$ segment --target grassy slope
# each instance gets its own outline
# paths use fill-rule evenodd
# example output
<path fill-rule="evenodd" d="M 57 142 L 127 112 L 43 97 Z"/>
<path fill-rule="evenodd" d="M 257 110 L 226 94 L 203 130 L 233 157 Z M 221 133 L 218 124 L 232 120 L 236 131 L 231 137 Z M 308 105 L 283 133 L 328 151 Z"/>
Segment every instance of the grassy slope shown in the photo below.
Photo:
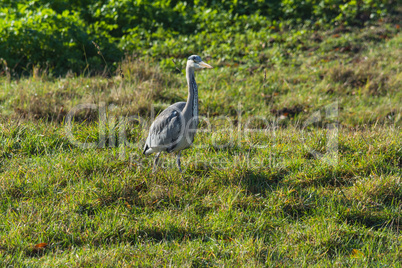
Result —
<path fill-rule="evenodd" d="M 141 139 L 145 134 L 138 125 L 131 124 L 127 131 L 129 141 L 139 143 L 132 148 L 103 148 L 83 150 L 76 147 L 66 138 L 65 129 L 60 123 L 71 108 L 80 103 L 114 103 L 119 108 L 108 112 L 108 118 L 138 114 L 144 117 L 149 116 L 151 103 L 157 113 L 169 104 L 186 98 L 184 74 L 159 69 L 150 59 L 136 60 L 127 59 L 122 68 L 125 78 L 75 77 L 56 79 L 36 73 L 31 77 L 11 82 L 3 78 L 0 93 L 1 120 L 0 127 L 0 263 L 19 265 L 78 266 L 165 265 L 188 266 L 225 265 L 264 266 L 298 266 L 306 264 L 372 266 L 395 264 L 402 261 L 400 226 L 402 205 L 401 169 L 402 165 L 401 102 L 401 35 L 387 24 L 370 28 L 342 33 L 331 32 L 305 33 L 298 37 L 305 47 L 298 53 L 287 52 L 286 47 L 296 43 L 290 36 L 283 35 L 283 42 L 270 44 L 261 51 L 262 64 L 206 60 L 217 68 L 196 73 L 200 91 L 200 113 L 211 118 L 216 134 L 206 132 L 198 134 L 196 147 L 183 153 L 183 166 L 188 170 L 181 176 L 175 169 L 173 156 L 165 156 L 162 160 L 167 167 L 151 175 L 152 159 L 140 156 Z M 339 104 L 338 162 L 336 166 L 312 156 L 309 147 L 324 154 L 329 141 L 325 127 L 326 119 L 303 131 L 300 126 L 317 110 L 325 114 L 325 107 L 335 101 Z M 79 113 L 77 120 L 88 119 L 88 123 L 76 124 L 75 135 L 79 141 L 99 141 L 96 112 Z M 268 133 L 247 134 L 237 126 L 253 116 L 266 117 L 271 127 L 276 117 L 279 128 L 269 128 Z M 222 122 L 212 117 L 228 114 L 233 121 L 233 131 L 222 131 Z M 49 244 L 44 250 L 33 246 L 43 242 Z M 264 148 L 252 147 L 257 140 Z M 260 120 L 253 120 L 256 125 L 267 124 Z M 231 141 L 231 147 L 219 146 Z M 242 112 L 241 121 L 238 115 L 239 108 Z"/>

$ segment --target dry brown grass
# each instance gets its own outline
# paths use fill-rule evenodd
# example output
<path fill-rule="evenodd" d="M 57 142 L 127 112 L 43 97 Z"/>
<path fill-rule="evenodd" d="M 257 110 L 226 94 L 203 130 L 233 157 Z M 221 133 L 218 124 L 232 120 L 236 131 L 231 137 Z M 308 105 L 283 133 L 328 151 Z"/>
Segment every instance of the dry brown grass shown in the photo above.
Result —
<path fill-rule="evenodd" d="M 149 115 L 151 105 L 156 102 L 160 102 L 162 106 L 164 102 L 169 103 L 173 100 L 179 99 L 175 93 L 167 92 L 166 89 L 179 88 L 179 84 L 176 77 L 170 73 L 162 72 L 157 65 L 153 65 L 149 61 L 136 59 L 129 57 L 122 62 L 120 71 L 117 75 L 109 78 L 99 77 L 95 79 L 90 77 L 68 77 L 60 79 L 56 82 L 49 78 L 45 75 L 41 75 L 37 69 L 35 75 L 27 79 L 8 82 L 9 91 L 1 98 L 12 103 L 12 108 L 15 116 L 30 119 L 44 119 L 50 121 L 61 122 L 72 108 L 79 104 L 114 105 L 118 108 L 115 112 L 120 115 Z M 91 120 L 97 118 L 97 114 L 85 108 L 80 114 L 80 119 L 85 120 Z"/>

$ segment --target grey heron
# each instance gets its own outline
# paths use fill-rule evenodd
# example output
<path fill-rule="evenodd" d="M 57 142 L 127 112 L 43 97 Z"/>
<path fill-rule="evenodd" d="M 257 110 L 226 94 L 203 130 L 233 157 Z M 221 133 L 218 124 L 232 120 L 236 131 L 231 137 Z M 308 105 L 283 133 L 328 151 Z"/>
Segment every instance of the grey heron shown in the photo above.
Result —
<path fill-rule="evenodd" d="M 192 145 L 198 124 L 198 90 L 194 73 L 195 69 L 212 68 L 212 66 L 202 61 L 201 57 L 197 55 L 193 55 L 188 58 L 186 68 L 186 75 L 188 87 L 188 93 L 187 102 L 178 102 L 168 107 L 157 116 L 150 127 L 148 136 L 144 147 L 143 154 L 148 155 L 153 153 L 157 153 L 154 160 L 153 173 L 156 169 L 160 155 L 164 150 L 168 153 L 177 152 L 177 165 L 180 172 L 182 172 L 180 160 L 182 150 L 186 149 Z"/>

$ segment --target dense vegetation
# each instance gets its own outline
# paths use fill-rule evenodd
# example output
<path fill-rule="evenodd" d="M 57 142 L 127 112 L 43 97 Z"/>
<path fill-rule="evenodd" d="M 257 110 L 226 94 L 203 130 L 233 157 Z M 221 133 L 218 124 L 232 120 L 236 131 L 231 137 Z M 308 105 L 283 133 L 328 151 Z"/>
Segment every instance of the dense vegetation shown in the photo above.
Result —
<path fill-rule="evenodd" d="M 47 71 L 55 75 L 64 74 L 69 70 L 80 73 L 100 71 L 107 67 L 109 71 L 114 71 L 125 54 L 148 55 L 161 58 L 174 57 L 182 57 L 200 51 L 210 56 L 241 61 L 247 60 L 260 61 L 257 56 L 263 45 L 274 45 L 268 40 L 279 39 L 283 30 L 296 29 L 291 33 L 297 36 L 300 29 L 314 29 L 337 26 L 360 26 L 369 24 L 390 14 L 395 8 L 398 1 L 386 0 L 316 0 L 300 1 L 286 0 L 264 1 L 257 0 L 249 1 L 186 1 L 82 0 L 67 1 L 29 0 L 20 1 L 2 0 L 0 11 L 0 56 L 3 60 L 2 65 L 19 74 L 30 74 L 34 67 Z M 291 50 L 297 50 L 296 42 Z"/>
<path fill-rule="evenodd" d="M 0 266 L 31 267 L 131 267 L 135 266 L 216 267 L 301 267 L 305 266 L 398 267 L 402 261 L 402 130 L 402 35 L 400 31 L 400 7 L 393 1 L 187 1 L 96 1 L 89 0 L 57 1 L 3 1 L 0 13 L 2 71 L 0 77 Z M 176 170 L 175 157 L 164 155 L 157 173 L 152 173 L 152 157 L 143 157 L 141 150 L 151 118 L 172 103 L 186 99 L 187 93 L 184 72 L 185 59 L 194 52 L 215 68 L 196 72 L 196 79 L 199 86 L 200 113 L 203 117 L 193 148 L 182 153 L 183 175 Z M 76 112 L 71 126 L 73 139 L 69 133 L 66 115 L 81 104 L 87 107 Z M 83 142 L 94 144 L 86 149 L 77 145 Z"/>

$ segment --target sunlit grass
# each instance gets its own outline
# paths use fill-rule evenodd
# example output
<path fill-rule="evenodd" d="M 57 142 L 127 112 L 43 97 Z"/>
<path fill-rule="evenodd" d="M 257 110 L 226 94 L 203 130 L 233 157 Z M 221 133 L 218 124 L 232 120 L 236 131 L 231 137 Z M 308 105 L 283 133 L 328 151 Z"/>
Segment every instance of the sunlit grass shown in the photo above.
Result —
<path fill-rule="evenodd" d="M 368 34 L 358 31 L 339 36 L 327 35 L 319 45 L 306 39 L 305 45 L 319 46 L 318 50 L 299 52 L 269 66 L 250 63 L 224 62 L 214 58 L 207 61 L 216 69 L 197 72 L 196 78 L 199 85 L 201 124 L 193 147 L 183 152 L 182 159 L 183 174 L 179 174 L 173 155 L 163 154 L 157 172 L 152 174 L 152 156 L 144 157 L 141 150 L 151 118 L 173 102 L 186 100 L 187 92 L 184 74 L 161 68 L 151 61 L 128 58 L 122 64 L 123 77 L 118 75 L 111 78 L 74 76 L 57 79 L 41 75 L 14 80 L 1 77 L 0 104 L 0 263 L 4 266 L 90 267 L 97 266 L 175 266 L 179 267 L 238 266 L 300 267 L 313 265 L 324 266 L 397 266 L 402 260 L 400 241 L 402 200 L 401 183 L 402 171 L 401 92 L 401 35 L 396 34 L 370 48 L 365 43 Z M 364 45 L 358 52 L 348 53 L 339 51 L 346 42 L 353 46 Z M 71 133 L 66 117 L 73 108 L 86 103 L 71 119 Z M 278 47 L 270 47 L 261 52 L 274 57 Z M 81 143 L 94 143 L 90 148 L 84 148 Z M 329 126 L 337 126 L 335 133 Z"/>
<path fill-rule="evenodd" d="M 293 127 L 277 129 L 275 135 L 260 136 L 260 147 L 263 143 L 267 148 L 255 148 L 249 143 L 245 132 L 235 132 L 236 141 L 227 146 L 219 146 L 225 137 L 213 140 L 211 134 L 205 133 L 198 135 L 205 143 L 183 153 L 184 174 L 180 175 L 171 155 L 164 156 L 156 174 L 151 173 L 152 159 L 143 157 L 139 148 L 126 148 L 126 154 L 122 155 L 121 148 L 80 149 L 70 144 L 57 125 L 51 126 L 45 123 L 25 124 L 23 130 L 3 131 L 17 127 L 10 122 L 2 122 L 2 140 L 19 139 L 18 146 L 8 147 L 1 159 L 1 209 L 3 214 L 1 251 L 3 263 L 12 264 L 70 265 L 81 266 L 105 262 L 111 265 L 128 264 L 168 265 L 170 261 L 176 265 L 193 265 L 197 263 L 215 265 L 301 265 L 309 263 L 342 263 L 367 264 L 394 263 L 401 259 L 398 239 L 402 197 L 400 190 L 402 139 L 400 130 L 388 127 L 380 127 L 357 130 L 339 129 L 339 163 L 335 166 L 313 156 L 309 152 L 326 134 L 326 129 L 310 129 L 309 133 Z M 48 243 L 45 249 L 34 249 L 38 243 Z M 27 143 L 35 147 L 45 149 L 29 150 Z M 97 128 L 92 129 L 94 136 L 98 133 Z M 34 136 L 36 132 L 47 134 Z"/>

